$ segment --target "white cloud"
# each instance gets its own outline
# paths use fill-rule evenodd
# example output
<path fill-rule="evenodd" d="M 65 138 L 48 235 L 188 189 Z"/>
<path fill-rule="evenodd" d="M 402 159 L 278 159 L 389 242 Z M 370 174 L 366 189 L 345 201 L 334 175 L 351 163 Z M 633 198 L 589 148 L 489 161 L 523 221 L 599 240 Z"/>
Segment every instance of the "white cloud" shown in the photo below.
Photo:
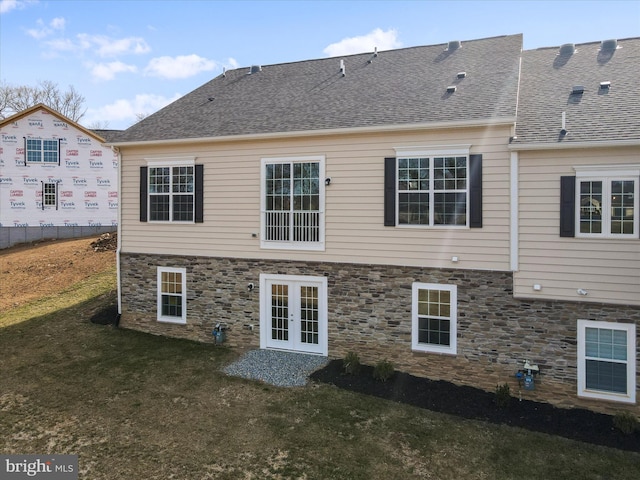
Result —
<path fill-rule="evenodd" d="M 37 28 L 27 29 L 26 33 L 33 38 L 37 39 L 41 39 L 53 34 L 57 31 L 61 31 L 64 30 L 66 23 L 65 19 L 61 17 L 57 17 L 52 20 L 48 25 L 45 25 L 44 21 L 40 19 L 36 20 Z"/>
<path fill-rule="evenodd" d="M 154 58 L 151 60 L 145 70 L 145 73 L 150 76 L 154 76 L 169 79 L 179 79 L 188 78 L 204 71 L 210 71 L 216 68 L 217 64 L 213 61 L 199 56 L 195 54 L 173 57 L 166 56 Z"/>
<path fill-rule="evenodd" d="M 137 67 L 133 65 L 129 65 L 119 61 L 95 64 L 89 64 L 91 74 L 95 79 L 104 81 L 111 80 L 119 73 L 126 72 L 134 73 L 137 71 Z"/>
<path fill-rule="evenodd" d="M 35 0 L 0 0 L 0 14 L 4 14 L 9 12 L 15 9 L 21 9 L 38 2 Z"/>
<path fill-rule="evenodd" d="M 46 42 L 46 45 L 50 47 L 52 50 L 57 52 L 62 51 L 72 51 L 77 50 L 77 46 L 69 39 L 59 38 L 61 39 L 57 39 L 51 40 Z"/>
<path fill-rule="evenodd" d="M 90 35 L 85 33 L 77 35 L 79 47 L 83 50 L 93 49 L 99 57 L 113 57 L 124 54 L 142 54 L 150 52 L 151 49 L 144 39 L 139 37 L 131 37 L 118 39 L 114 39 L 103 35 Z"/>
<path fill-rule="evenodd" d="M 229 57 L 223 66 L 226 68 L 233 69 L 237 69 L 239 66 L 237 60 L 231 57 Z"/>
<path fill-rule="evenodd" d="M 62 30 L 64 29 L 66 24 L 66 20 L 62 17 L 55 17 L 50 23 L 50 25 L 53 29 L 58 30 Z"/>
<path fill-rule="evenodd" d="M 372 52 L 376 46 L 378 50 L 387 50 L 402 47 L 402 42 L 398 40 L 398 32 L 394 29 L 384 31 L 378 28 L 367 34 L 362 36 L 345 38 L 339 42 L 331 44 L 322 51 L 331 57 L 347 55 L 368 52 Z"/>
<path fill-rule="evenodd" d="M 83 123 L 89 125 L 96 123 L 104 124 L 108 123 L 111 128 L 126 128 L 137 121 L 137 115 L 150 115 L 181 97 L 181 94 L 175 94 L 171 99 L 160 95 L 146 94 L 138 94 L 133 100 L 125 99 L 120 99 L 112 103 L 96 109 L 89 109 L 83 119 Z"/>

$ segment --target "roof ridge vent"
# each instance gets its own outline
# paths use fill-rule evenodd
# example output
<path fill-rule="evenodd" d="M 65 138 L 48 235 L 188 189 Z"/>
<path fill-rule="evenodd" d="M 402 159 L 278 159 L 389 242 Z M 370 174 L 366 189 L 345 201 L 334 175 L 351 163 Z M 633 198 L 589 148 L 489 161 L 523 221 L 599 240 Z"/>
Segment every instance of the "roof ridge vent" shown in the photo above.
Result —
<path fill-rule="evenodd" d="M 252 65 L 249 70 L 247 74 L 252 74 L 260 72 L 262 69 L 263 68 L 259 65 Z"/>
<path fill-rule="evenodd" d="M 568 44 L 563 44 L 559 49 L 559 55 L 562 56 L 569 56 L 573 55 L 576 51 L 575 44 L 573 43 L 566 43 Z"/>
<path fill-rule="evenodd" d="M 601 43 L 600 50 L 604 52 L 612 52 L 616 50 L 618 48 L 617 39 L 610 39 L 608 40 L 603 40 Z"/>
<path fill-rule="evenodd" d="M 453 40 L 455 41 L 449 41 L 447 45 L 447 51 L 454 51 L 460 48 L 461 48 L 461 41 L 457 40 Z"/>

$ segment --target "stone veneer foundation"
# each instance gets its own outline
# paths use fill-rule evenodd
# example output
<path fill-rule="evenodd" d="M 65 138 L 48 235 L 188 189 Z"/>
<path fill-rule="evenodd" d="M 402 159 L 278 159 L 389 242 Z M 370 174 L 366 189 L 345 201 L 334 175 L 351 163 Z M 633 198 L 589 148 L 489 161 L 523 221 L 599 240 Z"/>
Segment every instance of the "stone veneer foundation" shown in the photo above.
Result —
<path fill-rule="evenodd" d="M 342 358 L 349 351 L 357 352 L 363 363 L 372 364 L 387 358 L 399 370 L 436 380 L 440 379 L 493 391 L 497 384 L 509 383 L 513 396 L 518 396 L 519 388 L 515 373 L 527 358 L 540 366 L 541 374 L 536 377 L 536 390 L 521 392 L 523 398 L 548 402 L 565 407 L 578 407 L 610 413 L 624 410 L 638 412 L 638 406 L 577 398 L 577 319 L 640 323 L 640 307 L 586 303 L 514 299 L 512 293 L 513 278 L 510 272 L 419 268 L 398 266 L 250 260 L 122 253 L 121 261 L 122 326 L 155 334 L 213 342 L 212 329 L 218 321 L 228 325 L 226 345 L 243 349 L 258 348 L 260 343 L 259 274 L 325 276 L 328 280 L 328 341 L 330 358 Z M 411 300 L 413 282 L 452 284 L 458 285 L 458 322 L 457 355 L 444 355 L 411 351 Z M 156 283 L 157 267 L 187 268 L 187 325 L 161 323 L 156 320 L 157 288 Z M 256 286 L 251 292 L 247 287 L 250 282 Z"/>

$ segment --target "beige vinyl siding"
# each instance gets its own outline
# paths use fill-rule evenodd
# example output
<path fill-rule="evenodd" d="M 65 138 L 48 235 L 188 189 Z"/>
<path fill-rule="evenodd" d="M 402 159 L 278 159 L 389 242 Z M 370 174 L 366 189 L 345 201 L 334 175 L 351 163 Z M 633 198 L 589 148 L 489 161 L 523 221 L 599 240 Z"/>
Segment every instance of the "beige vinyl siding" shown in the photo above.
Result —
<path fill-rule="evenodd" d="M 494 127 L 486 129 L 474 128 L 400 133 L 392 135 L 370 134 L 233 142 L 221 142 L 159 147 L 122 147 L 122 251 L 127 252 L 228 257 L 387 264 L 496 270 L 509 270 L 509 154 L 507 144 L 510 131 L 508 127 Z M 483 213 L 484 227 L 480 229 L 383 227 L 384 158 L 395 156 L 395 147 L 426 147 L 471 144 L 471 153 L 483 154 Z M 325 155 L 325 174 L 333 180 L 326 189 L 325 252 L 260 249 L 260 172 L 261 158 Z M 146 158 L 169 158 L 195 156 L 197 164 L 204 164 L 204 224 L 163 224 L 139 221 L 139 167 L 146 165 Z M 457 265 L 451 262 L 452 255 L 461 259 Z"/>
<path fill-rule="evenodd" d="M 632 164 L 640 164 L 640 149 L 632 147 L 622 148 L 519 152 L 519 268 L 514 277 L 514 296 L 519 297 L 534 297 L 578 301 L 598 302 L 640 305 L 640 238 L 627 239 L 561 238 L 559 234 L 560 210 L 560 177 L 575 175 L 574 166 L 594 165 L 598 166 Z M 577 293 L 578 288 L 586 290 L 589 294 L 583 297 Z M 534 283 L 543 286 L 540 291 L 533 291 Z"/>

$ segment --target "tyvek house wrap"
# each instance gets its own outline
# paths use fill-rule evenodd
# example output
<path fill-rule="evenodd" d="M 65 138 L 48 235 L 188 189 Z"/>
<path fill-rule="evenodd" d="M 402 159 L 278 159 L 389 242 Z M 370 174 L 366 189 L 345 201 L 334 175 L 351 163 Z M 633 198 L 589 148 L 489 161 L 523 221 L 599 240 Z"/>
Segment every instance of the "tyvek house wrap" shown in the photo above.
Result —
<path fill-rule="evenodd" d="M 0 227 L 18 227 L 79 226 L 104 227 L 117 226 L 118 194 L 117 181 L 118 157 L 110 148 L 104 147 L 97 138 L 45 110 L 39 110 L 4 125 L 0 130 Z M 27 162 L 25 149 L 26 139 L 54 140 L 59 143 L 59 156 L 57 163 Z M 43 206 L 43 183 L 56 182 L 56 204 Z"/>

